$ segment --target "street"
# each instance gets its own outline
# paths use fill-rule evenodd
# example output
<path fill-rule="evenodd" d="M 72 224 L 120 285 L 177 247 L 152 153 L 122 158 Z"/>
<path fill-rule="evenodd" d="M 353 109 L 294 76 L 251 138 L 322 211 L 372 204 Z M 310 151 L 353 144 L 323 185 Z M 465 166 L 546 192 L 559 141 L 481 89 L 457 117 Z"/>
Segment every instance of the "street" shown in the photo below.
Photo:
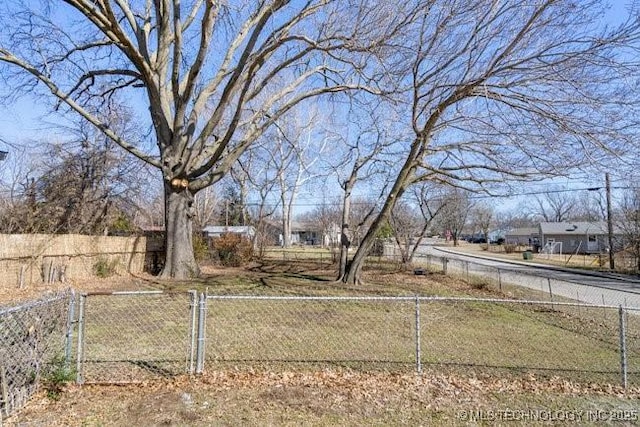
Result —
<path fill-rule="evenodd" d="M 640 309 L 640 280 L 622 276 L 544 265 L 495 259 L 491 259 L 487 256 L 463 254 L 450 247 L 440 247 L 428 244 L 420 246 L 419 251 L 420 256 L 430 255 L 437 257 L 446 257 L 449 261 L 447 268 L 460 271 L 467 271 L 471 274 L 495 277 L 498 276 L 502 282 L 538 290 L 545 293 L 572 299 L 589 304 L 593 304 L 632 307 Z"/>

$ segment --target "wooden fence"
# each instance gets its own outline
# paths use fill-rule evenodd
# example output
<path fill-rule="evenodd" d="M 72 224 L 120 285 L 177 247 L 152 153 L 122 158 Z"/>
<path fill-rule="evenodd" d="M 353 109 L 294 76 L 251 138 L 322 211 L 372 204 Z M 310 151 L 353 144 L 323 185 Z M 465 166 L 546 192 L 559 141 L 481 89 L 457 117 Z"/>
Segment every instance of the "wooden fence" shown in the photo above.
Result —
<path fill-rule="evenodd" d="M 45 283 L 64 282 L 69 279 L 80 279 L 93 277 L 109 273 L 120 273 L 125 272 L 138 273 L 143 271 L 147 249 L 146 237 L 132 236 L 128 237 L 108 236 L 26 234 L 0 235 L 0 289 L 18 288 Z"/>

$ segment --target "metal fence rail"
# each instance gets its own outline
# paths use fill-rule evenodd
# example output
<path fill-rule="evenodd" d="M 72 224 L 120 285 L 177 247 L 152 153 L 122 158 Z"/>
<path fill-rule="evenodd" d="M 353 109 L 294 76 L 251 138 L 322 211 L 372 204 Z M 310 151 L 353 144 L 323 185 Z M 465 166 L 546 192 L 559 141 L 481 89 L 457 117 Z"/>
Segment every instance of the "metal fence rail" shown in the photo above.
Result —
<path fill-rule="evenodd" d="M 69 368 L 70 358 L 74 295 L 72 290 L 14 307 L 0 309 L 0 420 L 25 404 L 30 396 L 37 390 L 42 379 L 56 371 Z"/>

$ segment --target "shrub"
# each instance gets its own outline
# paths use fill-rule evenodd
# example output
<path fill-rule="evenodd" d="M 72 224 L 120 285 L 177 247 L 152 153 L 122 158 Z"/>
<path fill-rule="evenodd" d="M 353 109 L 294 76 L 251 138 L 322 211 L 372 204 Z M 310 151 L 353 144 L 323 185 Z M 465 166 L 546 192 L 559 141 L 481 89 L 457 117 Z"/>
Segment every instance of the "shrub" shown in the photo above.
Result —
<path fill-rule="evenodd" d="M 72 368 L 68 366 L 63 356 L 57 356 L 52 359 L 48 370 L 42 380 L 42 384 L 49 398 L 56 401 L 59 400 L 61 392 L 63 391 L 64 385 L 75 380 L 76 374 Z"/>
<path fill-rule="evenodd" d="M 112 276 L 116 273 L 118 262 L 117 260 L 110 261 L 105 257 L 100 257 L 93 266 L 93 269 L 96 276 L 100 278 L 106 278 Z"/>
<path fill-rule="evenodd" d="M 225 266 L 229 266 L 236 267 L 244 264 L 251 260 L 253 253 L 253 247 L 250 240 L 234 233 L 225 233 L 220 238 L 213 240 L 213 247 L 221 264 Z"/>
<path fill-rule="evenodd" d="M 382 256 L 384 253 L 384 240 L 379 238 L 377 238 L 374 242 L 374 243 L 368 253 L 369 256 Z"/>
<path fill-rule="evenodd" d="M 198 234 L 193 234 L 193 244 L 194 256 L 197 262 L 199 262 L 208 259 L 210 256 L 209 248 L 205 239 L 202 235 Z"/>
<path fill-rule="evenodd" d="M 516 245 L 512 244 L 504 244 L 504 249 L 505 253 L 511 254 L 509 253 L 514 253 L 516 249 Z"/>

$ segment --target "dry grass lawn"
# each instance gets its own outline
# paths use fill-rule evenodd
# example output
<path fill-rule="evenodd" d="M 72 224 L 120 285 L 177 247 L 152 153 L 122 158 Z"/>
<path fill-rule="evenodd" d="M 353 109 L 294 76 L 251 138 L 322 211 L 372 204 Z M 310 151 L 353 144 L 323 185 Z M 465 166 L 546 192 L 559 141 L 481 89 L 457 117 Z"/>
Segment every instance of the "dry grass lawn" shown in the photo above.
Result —
<path fill-rule="evenodd" d="M 345 366 L 318 366 L 295 369 L 286 364 L 275 369 L 241 366 L 208 364 L 206 375 L 147 381 L 128 385 L 68 385 L 57 400 L 50 400 L 43 391 L 25 408 L 4 421 L 3 425 L 46 426 L 231 425 L 521 425 L 544 424 L 599 425 L 618 416 L 623 419 L 614 425 L 635 425 L 639 422 L 640 392 L 636 382 L 626 391 L 613 382 L 572 381 L 560 376 L 522 372 L 502 374 L 474 369 L 447 369 L 447 360 L 464 365 L 465 361 L 503 365 L 520 350 L 527 349 L 526 362 L 534 365 L 548 356 L 571 362 L 575 356 L 567 352 L 573 346 L 592 345 L 582 356 L 586 367 L 600 357 L 615 358 L 615 336 L 608 337 L 610 327 L 599 311 L 595 320 L 577 313 L 478 304 L 474 305 L 429 307 L 422 312 L 423 322 L 432 322 L 425 337 L 424 374 L 383 370 L 351 369 Z M 495 297 L 533 297 L 508 290 L 501 294 L 467 284 L 463 280 L 435 274 L 417 276 L 388 264 L 365 270 L 365 285 L 350 287 L 334 282 L 333 267 L 316 261 L 270 261 L 230 270 L 205 265 L 203 278 L 182 282 L 159 281 L 150 276 L 124 277 L 73 285 L 81 291 L 138 289 L 199 290 L 214 295 L 421 295 Z M 530 337 L 523 341 L 510 341 L 509 336 Z M 550 349 L 545 343 L 556 342 L 560 347 Z"/>

